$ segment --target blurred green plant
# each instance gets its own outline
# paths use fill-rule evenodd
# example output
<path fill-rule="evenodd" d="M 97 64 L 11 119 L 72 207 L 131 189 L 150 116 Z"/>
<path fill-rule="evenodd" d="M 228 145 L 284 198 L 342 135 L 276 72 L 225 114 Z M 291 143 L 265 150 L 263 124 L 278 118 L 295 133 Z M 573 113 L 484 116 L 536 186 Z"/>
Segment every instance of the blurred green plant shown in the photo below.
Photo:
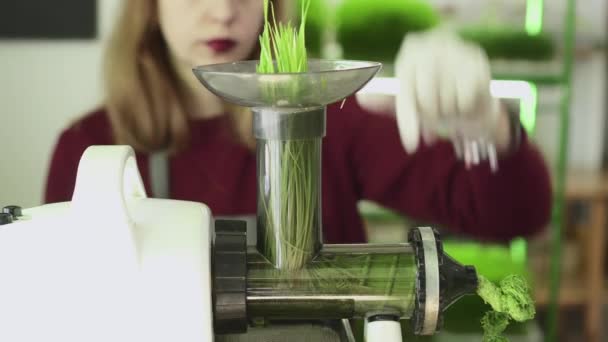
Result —
<path fill-rule="evenodd" d="M 541 33 L 537 35 L 529 35 L 524 29 L 506 28 L 494 27 L 496 28 L 478 27 L 480 28 L 472 27 L 460 31 L 461 36 L 466 40 L 474 42 L 478 44 L 483 48 L 490 59 L 516 59 L 541 61 L 551 59 L 555 53 L 555 48 L 553 40 L 547 33 Z"/>
<path fill-rule="evenodd" d="M 435 27 L 440 21 L 439 13 L 426 1 L 418 0 L 343 0 L 336 10 L 335 19 L 327 0 L 311 0 L 306 29 L 307 47 L 310 55 L 321 56 L 324 31 L 328 29 L 329 20 L 336 20 L 338 40 L 344 50 L 344 58 L 351 59 L 393 61 L 404 37 L 409 32 L 423 31 Z M 516 59 L 541 61 L 551 59 L 555 54 L 555 45 L 551 36 L 546 33 L 530 35 L 523 28 L 499 27 L 489 27 L 485 25 L 464 28 L 458 32 L 465 39 L 479 44 L 491 59 Z"/>
<path fill-rule="evenodd" d="M 327 20 L 331 20 L 330 12 L 330 8 L 327 4 L 328 0 L 299 0 L 300 7 L 304 1 L 309 2 L 308 16 L 307 16 L 305 29 L 306 41 L 306 48 L 310 57 L 321 58 L 324 31 L 327 29 L 328 24 Z"/>
<path fill-rule="evenodd" d="M 395 58 L 405 35 L 410 32 L 426 30 L 435 26 L 440 22 L 439 15 L 428 2 L 417 0 L 344 0 L 337 10 L 338 40 L 342 46 L 345 58 L 349 59 L 370 60 L 391 61 Z"/>

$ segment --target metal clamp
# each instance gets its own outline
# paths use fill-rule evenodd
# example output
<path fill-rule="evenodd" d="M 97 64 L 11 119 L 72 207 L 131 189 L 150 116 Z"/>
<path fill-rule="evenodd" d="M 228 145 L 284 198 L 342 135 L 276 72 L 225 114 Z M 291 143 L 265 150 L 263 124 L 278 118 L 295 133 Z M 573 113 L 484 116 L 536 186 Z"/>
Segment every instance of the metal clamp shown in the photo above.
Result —
<path fill-rule="evenodd" d="M 416 309 L 413 316 L 414 332 L 418 335 L 431 335 L 438 330 L 440 318 L 440 280 L 439 267 L 442 255 L 438 246 L 440 242 L 436 238 L 437 233 L 431 227 L 422 227 L 411 230 L 409 235 L 409 239 L 415 251 L 418 270 L 418 274 L 416 286 Z"/>

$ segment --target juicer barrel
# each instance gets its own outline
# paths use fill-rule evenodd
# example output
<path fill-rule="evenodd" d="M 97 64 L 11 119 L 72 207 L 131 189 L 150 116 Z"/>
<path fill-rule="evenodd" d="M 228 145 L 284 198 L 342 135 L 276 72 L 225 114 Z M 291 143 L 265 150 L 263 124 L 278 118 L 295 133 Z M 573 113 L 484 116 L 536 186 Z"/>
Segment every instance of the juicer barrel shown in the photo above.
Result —
<path fill-rule="evenodd" d="M 320 320 L 362 318 L 374 313 L 391 314 L 400 318 L 410 318 L 415 308 L 417 268 L 413 249 L 407 244 L 398 244 L 377 246 L 364 244 L 362 245 L 325 245 L 320 253 L 302 269 L 290 271 L 278 270 L 256 251 L 249 251 L 247 258 L 247 310 L 250 318 L 261 318 L 273 320 Z"/>

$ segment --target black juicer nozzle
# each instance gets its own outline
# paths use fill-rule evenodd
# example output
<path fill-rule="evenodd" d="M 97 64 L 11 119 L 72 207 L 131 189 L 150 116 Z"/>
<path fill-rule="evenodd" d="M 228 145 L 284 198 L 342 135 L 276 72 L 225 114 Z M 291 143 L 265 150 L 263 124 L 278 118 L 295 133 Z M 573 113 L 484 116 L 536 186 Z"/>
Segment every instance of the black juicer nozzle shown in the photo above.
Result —
<path fill-rule="evenodd" d="M 443 317 L 442 313 L 452 304 L 465 295 L 476 294 L 479 282 L 475 268 L 472 266 L 463 266 L 453 259 L 448 255 L 444 253 L 443 247 L 439 233 L 434 229 L 432 229 L 435 241 L 436 253 L 439 276 L 439 293 L 438 304 L 439 310 L 436 321 L 435 331 L 439 331 L 443 324 Z M 420 229 L 430 229 L 428 228 L 412 229 L 409 233 L 409 241 L 415 251 L 417 267 L 418 271 L 416 293 L 416 307 L 413 317 L 414 334 L 427 334 L 431 332 L 424 328 L 425 324 L 425 308 L 427 304 L 427 297 L 426 288 L 427 276 L 425 272 L 425 244 L 429 244 L 430 240 L 424 241 Z M 432 301 L 437 300 L 433 298 L 428 299 Z"/>

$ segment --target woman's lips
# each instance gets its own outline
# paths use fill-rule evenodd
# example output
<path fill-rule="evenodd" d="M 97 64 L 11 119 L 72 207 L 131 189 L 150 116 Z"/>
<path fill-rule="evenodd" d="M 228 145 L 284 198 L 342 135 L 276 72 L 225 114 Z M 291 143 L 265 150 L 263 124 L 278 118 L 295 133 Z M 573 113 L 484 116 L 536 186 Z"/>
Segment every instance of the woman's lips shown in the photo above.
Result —
<path fill-rule="evenodd" d="M 211 39 L 213 40 L 208 40 L 206 43 L 209 47 L 217 53 L 224 53 L 232 49 L 236 44 L 237 43 L 233 40 L 229 39 Z"/>

